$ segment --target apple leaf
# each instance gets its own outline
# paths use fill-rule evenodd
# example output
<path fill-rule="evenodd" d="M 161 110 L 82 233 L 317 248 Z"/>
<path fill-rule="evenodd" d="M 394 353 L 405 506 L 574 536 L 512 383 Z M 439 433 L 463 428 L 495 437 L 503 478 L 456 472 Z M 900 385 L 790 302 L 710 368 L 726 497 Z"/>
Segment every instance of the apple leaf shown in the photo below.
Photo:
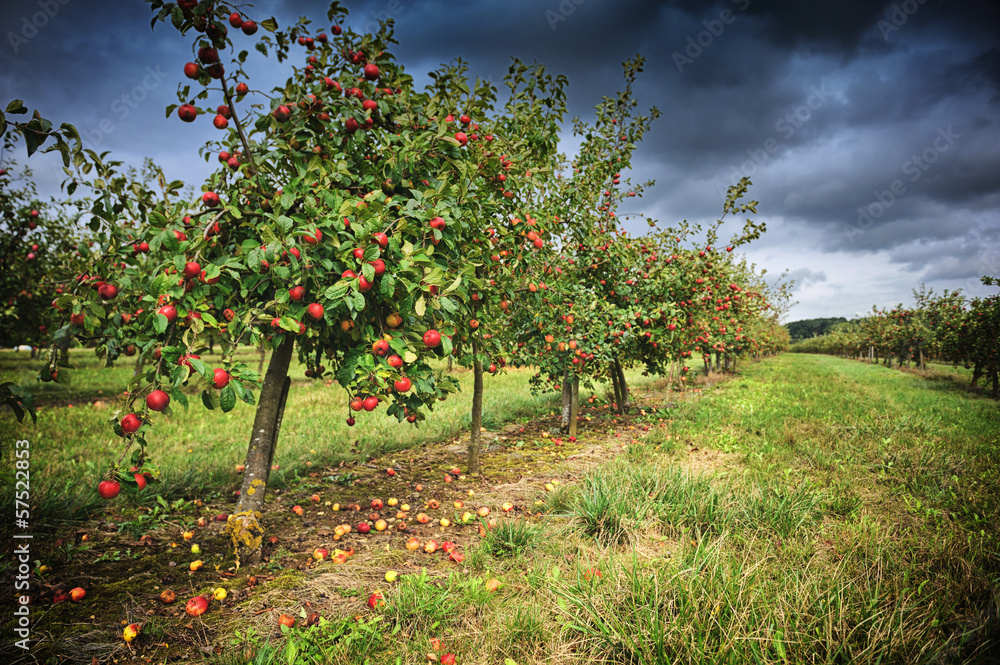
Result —
<path fill-rule="evenodd" d="M 193 370 L 203 377 L 208 378 L 208 370 L 204 362 L 199 359 L 193 358 L 188 358 L 188 362 L 189 362 Z"/>
<path fill-rule="evenodd" d="M 363 294 L 356 290 L 352 295 L 353 306 L 354 310 L 360 312 L 365 309 L 366 302 Z"/>
<path fill-rule="evenodd" d="M 386 299 L 388 299 L 392 297 L 395 291 L 395 280 L 393 276 L 387 273 L 383 274 L 380 289 L 381 296 Z"/>
<path fill-rule="evenodd" d="M 214 394 L 207 390 L 204 390 L 201 394 L 202 402 L 205 407 L 210 410 L 214 410 L 215 406 L 213 403 L 213 398 Z"/>
<path fill-rule="evenodd" d="M 252 391 L 243 387 L 240 382 L 235 382 L 243 388 L 243 392 L 239 396 L 244 402 L 251 406 L 255 406 L 255 400 L 254 395 Z"/>
<path fill-rule="evenodd" d="M 5 110 L 5 113 L 16 115 L 20 115 L 28 113 L 28 109 L 24 105 L 24 100 L 16 99 L 9 102 Z"/>
<path fill-rule="evenodd" d="M 417 301 L 414 306 L 414 312 L 418 317 L 422 317 L 425 313 L 426 309 L 426 304 L 425 299 L 422 295 Z"/>
<path fill-rule="evenodd" d="M 452 340 L 448 336 L 442 335 L 441 340 L 441 345 L 443 352 L 445 356 L 450 355 L 453 349 Z"/>
<path fill-rule="evenodd" d="M 369 263 L 365 263 L 362 267 L 362 274 L 367 281 L 373 282 L 375 278 L 375 271 L 374 267 Z"/>
<path fill-rule="evenodd" d="M 346 280 L 341 280 L 326 289 L 325 294 L 326 299 L 330 300 L 339 301 L 345 297 L 349 288 Z"/>
<path fill-rule="evenodd" d="M 181 391 L 179 387 L 173 387 L 170 392 L 171 399 L 182 405 L 186 410 L 189 406 L 189 402 L 187 396 Z"/>
<path fill-rule="evenodd" d="M 220 402 L 220 406 L 223 412 L 229 412 L 235 407 L 236 401 L 236 395 L 232 383 L 229 383 L 221 392 L 219 398 Z"/>
<path fill-rule="evenodd" d="M 277 30 L 278 26 L 277 22 L 274 17 L 269 17 L 271 18 L 266 19 L 259 24 L 266 30 L 273 33 Z"/>
<path fill-rule="evenodd" d="M 160 313 L 156 313 L 153 320 L 153 324 L 155 329 L 159 334 L 163 334 L 166 330 L 169 324 L 167 317 Z"/>

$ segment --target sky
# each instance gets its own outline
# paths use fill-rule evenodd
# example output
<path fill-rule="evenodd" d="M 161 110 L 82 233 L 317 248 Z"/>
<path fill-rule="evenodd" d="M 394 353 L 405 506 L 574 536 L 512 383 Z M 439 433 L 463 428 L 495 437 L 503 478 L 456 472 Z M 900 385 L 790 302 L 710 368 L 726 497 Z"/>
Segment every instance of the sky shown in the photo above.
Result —
<path fill-rule="evenodd" d="M 912 290 L 923 283 L 937 291 L 959 288 L 972 296 L 995 293 L 978 278 L 1000 272 L 1000 5 L 990 0 L 717 0 L 524 0 L 447 2 L 440 0 L 374 0 L 346 2 L 354 30 L 371 29 L 380 18 L 395 20 L 398 58 L 415 77 L 459 56 L 469 64 L 471 74 L 500 83 L 513 56 L 568 76 L 570 113 L 588 119 L 602 96 L 614 94 L 622 85 L 621 62 L 639 53 L 648 61 L 637 87 L 641 108 L 658 107 L 662 115 L 636 151 L 630 176 L 635 183 L 655 179 L 656 185 L 619 212 L 653 217 L 665 224 L 712 221 L 720 215 L 727 186 L 748 175 L 766 235 L 745 249 L 749 259 L 775 280 L 784 272 L 795 281 L 794 304 L 784 320 L 862 315 L 872 308 L 912 303 Z M 151 156 L 173 178 L 198 186 L 214 166 L 198 156 L 198 147 L 218 135 L 208 119 L 190 126 L 164 114 L 183 81 L 182 64 L 192 59 L 190 43 L 163 23 L 151 30 L 149 6 L 137 0 L 5 0 L 0 7 L 0 104 L 17 97 L 52 121 L 76 124 L 89 147 L 131 165 Z M 272 15 L 285 27 L 304 14 L 325 27 L 326 2 L 270 0 L 240 7 L 257 22 Z M 62 175 L 58 160 L 45 156 L 28 161 L 43 192 L 57 194 Z M 252 54 L 249 67 L 256 81 L 284 81 L 287 67 Z M 642 234 L 646 223 L 635 219 L 625 227 Z M 237 46 L 249 49 L 252 38 L 239 36 Z M 12 157 L 25 165 L 23 144 Z M 567 153 L 574 149 L 567 132 L 563 138 Z"/>

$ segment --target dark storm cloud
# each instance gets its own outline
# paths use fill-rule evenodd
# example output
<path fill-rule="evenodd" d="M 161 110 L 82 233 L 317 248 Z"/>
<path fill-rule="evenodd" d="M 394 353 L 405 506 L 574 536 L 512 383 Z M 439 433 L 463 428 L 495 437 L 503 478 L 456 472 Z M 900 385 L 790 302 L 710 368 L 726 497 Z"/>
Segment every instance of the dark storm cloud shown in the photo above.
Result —
<path fill-rule="evenodd" d="M 375 0 L 349 3 L 349 24 L 358 31 L 371 30 L 379 19 L 395 20 L 398 58 L 415 78 L 459 56 L 470 64 L 470 73 L 500 84 L 513 56 L 568 76 L 570 113 L 588 120 L 595 104 L 621 87 L 621 62 L 640 52 L 648 59 L 636 92 L 643 110 L 655 104 L 663 114 L 634 156 L 632 181 L 658 181 L 642 200 L 629 200 L 628 210 L 673 224 L 683 219 L 705 222 L 718 218 L 726 186 L 747 175 L 769 231 L 750 253 L 775 275 L 787 267 L 800 277 L 799 298 L 821 293 L 826 300 L 803 304 L 797 311 L 817 316 L 845 304 L 864 281 L 879 280 L 881 292 L 903 301 L 913 280 L 971 280 L 971 273 L 1000 269 L 984 247 L 1000 243 L 1000 59 L 1000 6 L 987 0 L 956 3 L 939 0 L 715 0 L 622 0 L 513 0 L 509 2 L 422 0 Z M 0 4 L 0 102 L 18 96 L 56 122 L 74 122 L 98 148 L 134 165 L 150 154 L 174 177 L 198 186 L 210 169 L 193 147 L 216 136 L 208 122 L 185 125 L 163 117 L 163 107 L 175 101 L 182 63 L 192 58 L 189 44 L 163 24 L 150 31 L 148 5 L 137 1 L 96 6 L 79 0 L 28 0 Z M 247 11 L 258 20 L 273 13 L 284 27 L 305 13 L 326 28 L 325 2 L 268 0 Z M 261 78 L 278 84 L 288 66 L 257 58 L 253 63 Z M 40 178 L 58 184 L 58 167 Z M 628 221 L 631 231 L 643 232 L 642 220 Z M 733 220 L 725 230 L 738 229 L 742 220 Z"/>

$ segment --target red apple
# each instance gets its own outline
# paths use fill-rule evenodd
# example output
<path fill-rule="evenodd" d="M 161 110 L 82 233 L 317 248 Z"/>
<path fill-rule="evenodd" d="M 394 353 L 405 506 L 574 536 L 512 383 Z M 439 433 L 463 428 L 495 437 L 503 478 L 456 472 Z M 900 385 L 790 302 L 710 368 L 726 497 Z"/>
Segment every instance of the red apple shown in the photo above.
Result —
<path fill-rule="evenodd" d="M 396 391 L 401 393 L 406 392 L 410 390 L 412 384 L 410 379 L 406 377 L 402 377 L 394 382 L 394 387 Z"/>
<path fill-rule="evenodd" d="M 401 358 L 397 355 L 392 355 L 387 358 L 387 361 L 390 366 L 394 368 L 398 368 L 402 366 L 403 362 Z"/>
<path fill-rule="evenodd" d="M 218 194 L 212 191 L 206 191 L 202 196 L 202 200 L 205 205 L 209 207 L 217 207 L 220 203 L 220 199 Z"/>
<path fill-rule="evenodd" d="M 118 495 L 120 491 L 120 483 L 114 480 L 110 481 L 106 480 L 99 483 L 98 488 L 99 495 L 106 500 L 112 499 Z"/>
<path fill-rule="evenodd" d="M 196 107 L 190 104 L 183 104 L 177 109 L 178 117 L 185 122 L 193 122 L 197 116 L 197 111 Z"/>
<path fill-rule="evenodd" d="M 214 387 L 217 389 L 223 389 L 229 384 L 231 377 L 229 373 L 224 368 L 215 368 L 213 374 L 213 378 L 212 382 Z"/>
<path fill-rule="evenodd" d="M 385 606 L 385 600 L 383 594 L 378 591 L 374 591 L 369 597 L 367 601 L 368 608 L 374 609 Z"/>
<path fill-rule="evenodd" d="M 127 434 L 131 434 L 137 431 L 141 425 L 141 421 L 137 415 L 131 412 L 122 418 L 120 424 L 123 432 Z"/>
<path fill-rule="evenodd" d="M 363 402 L 363 406 L 364 410 L 368 411 L 372 411 L 379 406 L 379 398 L 375 396 L 370 396 L 365 398 Z"/>
<path fill-rule="evenodd" d="M 317 303 L 313 303 L 308 306 L 307 311 L 312 318 L 316 320 L 321 320 L 324 315 L 324 308 L 322 304 Z"/>
<path fill-rule="evenodd" d="M 431 329 L 425 332 L 423 336 L 423 342 L 427 347 L 432 348 L 439 346 L 441 342 L 441 334 L 437 330 Z"/>
<path fill-rule="evenodd" d="M 162 390 L 158 389 L 151 392 L 146 399 L 146 403 L 149 408 L 154 411 L 163 411 L 169 404 L 170 399 L 168 394 Z"/>
<path fill-rule="evenodd" d="M 164 305 L 157 309 L 157 313 L 165 316 L 170 323 L 174 322 L 177 316 L 177 312 L 176 308 L 172 305 Z"/>
<path fill-rule="evenodd" d="M 380 75 L 380 71 L 377 65 L 370 63 L 366 64 L 363 71 L 365 79 L 372 81 L 377 80 Z"/>
<path fill-rule="evenodd" d="M 185 610 L 190 616 L 195 617 L 202 615 L 207 611 L 209 604 L 208 599 L 204 596 L 195 596 L 189 600 L 186 604 Z"/>
<path fill-rule="evenodd" d="M 114 299 L 118 293 L 118 289 L 115 285 L 104 283 L 98 289 L 99 297 L 103 300 L 108 301 Z"/>
<path fill-rule="evenodd" d="M 297 285 L 289 289 L 289 295 L 290 299 L 297 302 L 302 300 L 305 293 L 304 287 Z"/>

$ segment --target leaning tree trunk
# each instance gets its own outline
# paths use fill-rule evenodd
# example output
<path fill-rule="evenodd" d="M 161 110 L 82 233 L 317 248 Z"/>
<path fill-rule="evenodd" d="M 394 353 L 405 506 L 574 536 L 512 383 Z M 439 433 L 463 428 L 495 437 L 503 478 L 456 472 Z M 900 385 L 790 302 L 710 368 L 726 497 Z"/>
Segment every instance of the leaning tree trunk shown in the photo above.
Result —
<path fill-rule="evenodd" d="M 579 376 L 574 374 L 571 384 L 570 414 L 568 432 L 569 436 L 574 437 L 577 435 L 578 427 L 579 396 Z"/>
<path fill-rule="evenodd" d="M 295 342 L 289 334 L 286 338 L 273 353 L 261 388 L 251 437 L 246 457 L 245 470 L 238 503 L 233 514 L 229 518 L 227 527 L 239 564 L 256 565 L 260 563 L 262 541 L 264 532 L 261 512 L 290 383 L 288 372 Z"/>
<path fill-rule="evenodd" d="M 567 432 L 570 427 L 572 392 L 572 383 L 569 377 L 568 371 L 564 370 L 562 385 L 561 420 L 561 432 Z"/>
<path fill-rule="evenodd" d="M 614 369 L 618 376 L 619 388 L 621 395 L 620 410 L 623 415 L 627 415 L 630 408 L 630 400 L 629 391 L 622 366 L 618 359 L 615 359 L 614 364 Z"/>
<path fill-rule="evenodd" d="M 473 391 L 471 417 L 471 428 L 467 459 L 468 473 L 472 475 L 480 473 L 481 435 L 483 388 L 483 365 L 478 356 L 478 345 L 474 338 L 472 342 L 474 384 Z"/>

